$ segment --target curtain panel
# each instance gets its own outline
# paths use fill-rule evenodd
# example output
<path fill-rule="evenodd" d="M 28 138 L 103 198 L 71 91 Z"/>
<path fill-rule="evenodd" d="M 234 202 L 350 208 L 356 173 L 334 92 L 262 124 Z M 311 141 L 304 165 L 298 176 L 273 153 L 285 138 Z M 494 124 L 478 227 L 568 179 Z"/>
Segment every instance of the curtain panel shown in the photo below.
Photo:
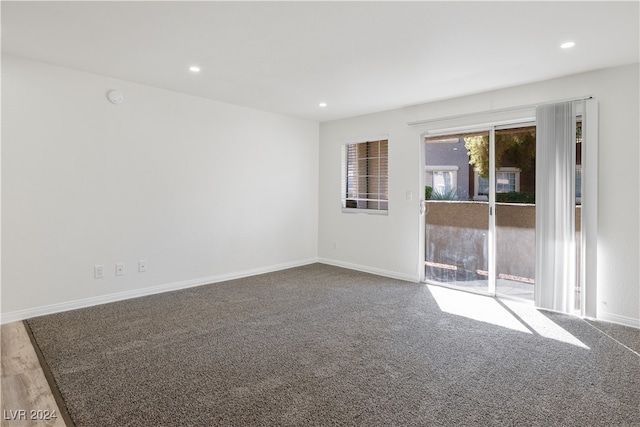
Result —
<path fill-rule="evenodd" d="M 536 283 L 534 294 L 536 307 L 568 313 L 572 311 L 576 278 L 575 205 L 576 118 L 576 109 L 575 102 L 541 105 L 536 108 L 537 135 L 536 141 Z"/>

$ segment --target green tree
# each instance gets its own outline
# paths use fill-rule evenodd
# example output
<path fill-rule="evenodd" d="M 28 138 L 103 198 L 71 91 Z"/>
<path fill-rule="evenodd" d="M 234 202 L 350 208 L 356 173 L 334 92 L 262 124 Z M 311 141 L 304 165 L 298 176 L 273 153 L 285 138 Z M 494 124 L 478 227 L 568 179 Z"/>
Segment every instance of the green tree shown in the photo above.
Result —
<path fill-rule="evenodd" d="M 481 177 L 486 178 L 489 176 L 489 141 L 487 137 L 483 136 L 472 136 L 464 138 L 465 142 L 465 147 L 467 150 L 469 158 L 469 164 L 473 165 L 475 170 Z"/>
<path fill-rule="evenodd" d="M 524 171 L 535 167 L 535 130 L 530 129 L 514 130 L 496 132 L 496 144 L 495 154 L 496 168 L 500 168 L 505 162 L 518 168 Z M 464 138 L 465 142 L 465 148 L 468 150 L 469 162 L 475 169 L 481 177 L 487 178 L 489 174 L 489 141 L 488 136 L 471 136 Z"/>

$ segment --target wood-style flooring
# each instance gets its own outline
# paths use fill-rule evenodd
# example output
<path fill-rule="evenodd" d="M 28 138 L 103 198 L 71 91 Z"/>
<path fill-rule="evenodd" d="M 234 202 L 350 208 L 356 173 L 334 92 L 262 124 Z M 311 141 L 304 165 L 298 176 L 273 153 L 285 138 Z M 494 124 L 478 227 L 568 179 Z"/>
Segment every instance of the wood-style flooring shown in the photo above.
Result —
<path fill-rule="evenodd" d="M 65 423 L 62 417 L 22 321 L 1 325 L 0 358 L 1 401 L 0 426 L 7 427 L 35 427 L 46 426 L 65 427 Z"/>

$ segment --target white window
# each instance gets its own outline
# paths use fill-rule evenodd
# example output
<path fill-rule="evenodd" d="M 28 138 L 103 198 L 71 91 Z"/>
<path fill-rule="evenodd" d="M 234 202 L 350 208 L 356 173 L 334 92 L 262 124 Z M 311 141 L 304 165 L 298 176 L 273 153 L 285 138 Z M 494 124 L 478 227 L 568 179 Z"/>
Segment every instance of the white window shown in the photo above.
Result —
<path fill-rule="evenodd" d="M 513 167 L 504 167 L 496 170 L 496 193 L 501 193 L 520 192 L 520 169 Z M 474 178 L 475 182 L 474 189 L 474 200 L 488 200 L 489 190 L 489 179 L 480 176 L 477 171 L 474 171 Z"/>
<path fill-rule="evenodd" d="M 457 184 L 458 166 L 434 165 L 425 166 L 425 185 L 430 186 L 434 193 L 446 194 L 457 190 Z"/>
<path fill-rule="evenodd" d="M 343 157 L 342 198 L 342 207 L 344 212 L 359 211 L 371 213 L 386 213 L 388 209 L 388 139 L 383 139 L 370 141 L 344 144 Z"/>

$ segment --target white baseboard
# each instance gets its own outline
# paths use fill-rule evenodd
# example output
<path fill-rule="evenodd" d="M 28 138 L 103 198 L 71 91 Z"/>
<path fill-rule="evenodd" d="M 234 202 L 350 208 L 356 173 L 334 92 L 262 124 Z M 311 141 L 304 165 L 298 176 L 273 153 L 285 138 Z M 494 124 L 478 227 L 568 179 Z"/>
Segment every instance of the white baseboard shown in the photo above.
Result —
<path fill-rule="evenodd" d="M 366 266 L 335 260 L 324 258 L 319 258 L 317 262 L 330 265 L 349 269 L 373 274 L 391 278 L 413 282 L 419 282 L 419 277 L 416 275 L 412 275 L 395 272 L 377 268 L 373 267 Z"/>
<path fill-rule="evenodd" d="M 1 314 L 0 324 L 15 322 L 35 317 L 103 304 L 113 302 L 171 291 L 232 280 L 301 266 L 311 264 L 318 262 L 318 258 L 311 258 L 293 262 L 285 263 L 237 272 L 167 284 L 94 297 L 21 310 Z"/>
<path fill-rule="evenodd" d="M 325 264 L 412 282 L 418 282 L 420 277 L 362 265 L 324 258 L 309 258 L 303 260 L 236 272 L 155 286 L 146 288 L 71 301 L 10 312 L 2 313 L 0 319 L 0 324 L 15 322 L 35 317 L 108 303 L 155 294 L 242 278 L 301 266 L 319 262 Z M 596 320 L 600 320 L 632 327 L 640 328 L 640 319 L 600 312 Z"/>
<path fill-rule="evenodd" d="M 640 328 L 640 319 L 623 316 L 608 313 L 598 312 L 596 320 L 600 320 L 604 321 L 637 328 Z"/>

